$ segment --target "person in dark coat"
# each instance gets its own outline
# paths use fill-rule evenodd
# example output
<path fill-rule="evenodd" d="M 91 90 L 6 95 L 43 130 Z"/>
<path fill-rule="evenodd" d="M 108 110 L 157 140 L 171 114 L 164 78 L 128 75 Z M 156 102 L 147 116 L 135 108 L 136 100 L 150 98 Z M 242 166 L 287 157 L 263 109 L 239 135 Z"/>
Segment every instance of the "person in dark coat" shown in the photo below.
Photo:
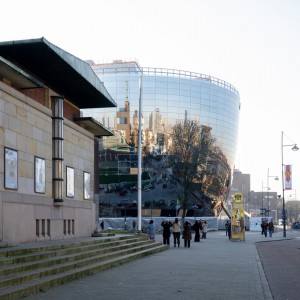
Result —
<path fill-rule="evenodd" d="M 268 227 L 268 223 L 265 221 L 263 221 L 262 225 L 261 223 L 262 230 L 262 234 L 266 235 L 264 236 L 267 237 Z"/>
<path fill-rule="evenodd" d="M 184 243 L 184 247 L 190 247 L 190 242 L 192 238 L 191 228 L 191 224 L 187 221 L 186 220 L 183 226 L 183 235 Z"/>
<path fill-rule="evenodd" d="M 269 237 L 272 237 L 272 235 L 274 231 L 274 225 L 272 221 L 271 220 L 268 224 Z"/>
<path fill-rule="evenodd" d="M 194 242 L 200 242 L 200 224 L 198 220 L 196 220 L 193 226 L 193 229 L 195 233 Z"/>
<path fill-rule="evenodd" d="M 171 232 L 170 228 L 172 227 L 172 223 L 170 221 L 166 220 L 164 220 L 161 224 L 161 225 L 163 228 L 163 244 L 165 244 L 169 245 L 170 243 L 170 238 Z"/>
<path fill-rule="evenodd" d="M 228 219 L 225 224 L 225 231 L 226 237 L 228 235 L 228 231 L 229 221 Z"/>
<path fill-rule="evenodd" d="M 229 220 L 227 229 L 228 233 L 228 237 L 230 241 L 231 238 L 231 220 L 230 222 Z"/>

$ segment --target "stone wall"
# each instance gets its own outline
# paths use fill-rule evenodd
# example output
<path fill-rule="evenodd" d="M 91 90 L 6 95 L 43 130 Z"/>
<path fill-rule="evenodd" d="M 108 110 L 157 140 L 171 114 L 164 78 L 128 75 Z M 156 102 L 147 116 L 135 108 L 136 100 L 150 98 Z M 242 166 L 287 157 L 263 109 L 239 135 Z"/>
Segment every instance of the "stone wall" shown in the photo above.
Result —
<path fill-rule="evenodd" d="M 41 104 L 0 81 L 0 219 L 0 240 L 12 242 L 24 242 L 74 238 L 82 236 L 90 236 L 95 227 L 94 182 L 94 135 L 66 119 L 64 121 L 64 201 L 61 206 L 54 206 L 52 195 L 52 111 Z M 18 151 L 18 189 L 5 189 L 4 184 L 4 152 L 5 146 Z M 45 175 L 45 193 L 36 193 L 34 187 L 35 177 L 34 179 L 35 168 L 34 164 L 35 156 L 45 159 L 46 170 Z M 66 166 L 74 168 L 75 178 L 75 190 L 74 197 L 66 197 Z M 90 199 L 84 199 L 83 184 L 83 176 L 84 172 L 90 173 Z"/>

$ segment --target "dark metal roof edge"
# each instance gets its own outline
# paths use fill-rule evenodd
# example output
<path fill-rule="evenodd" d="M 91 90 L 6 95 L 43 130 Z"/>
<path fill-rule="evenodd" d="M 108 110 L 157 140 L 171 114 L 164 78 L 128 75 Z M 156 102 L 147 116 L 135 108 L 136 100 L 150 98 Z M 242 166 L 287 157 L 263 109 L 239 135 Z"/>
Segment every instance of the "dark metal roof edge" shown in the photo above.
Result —
<path fill-rule="evenodd" d="M 74 73 L 77 73 L 78 77 L 90 87 L 90 91 L 94 93 L 94 96 L 97 92 L 102 97 L 106 99 L 107 106 L 103 107 L 117 107 L 117 104 L 110 95 L 101 81 L 88 63 L 80 59 L 75 56 L 51 43 L 43 37 L 41 38 L 22 40 L 0 42 L 0 48 L 4 47 L 10 47 L 26 45 L 32 45 L 36 44 L 48 48 L 53 55 L 58 57 L 58 60 L 61 60 L 61 63 L 65 63 Z M 68 98 L 69 94 L 58 90 L 59 94 L 60 93 Z M 39 77 L 34 71 L 30 72 L 32 70 L 27 70 L 28 72 Z M 90 108 L 88 107 L 82 106 L 78 103 L 76 104 L 81 108 Z M 56 87 L 50 84 L 49 88 L 56 89 Z M 74 100 L 68 99 L 72 102 Z M 47 85 L 49 83 L 44 83 Z M 43 79 L 40 80 L 44 81 Z"/>
<path fill-rule="evenodd" d="M 40 87 L 43 87 L 44 85 L 44 84 L 35 78 L 34 78 L 30 75 L 17 66 L 15 65 L 11 62 L 1 56 L 0 57 L 0 62 L 1 62 L 7 66 L 9 68 L 13 70 L 19 74 L 20 75 L 26 78 L 34 84 Z"/>
<path fill-rule="evenodd" d="M 96 120 L 94 118 L 90 117 L 74 117 L 73 120 L 76 124 L 77 122 L 80 123 L 91 122 L 93 125 L 98 126 L 102 130 L 106 132 L 108 133 L 104 135 L 98 135 L 98 137 L 103 136 L 112 136 L 116 135 L 109 129 L 104 126 Z"/>
<path fill-rule="evenodd" d="M 116 106 L 117 106 L 116 102 L 115 102 L 102 83 L 96 74 L 88 63 L 80 59 L 72 54 L 53 44 L 43 37 L 41 40 L 43 42 L 68 64 L 83 78 L 87 81 L 99 91 Z M 83 75 L 81 70 L 80 65 L 84 66 L 84 72 L 86 72 L 88 76 Z"/>

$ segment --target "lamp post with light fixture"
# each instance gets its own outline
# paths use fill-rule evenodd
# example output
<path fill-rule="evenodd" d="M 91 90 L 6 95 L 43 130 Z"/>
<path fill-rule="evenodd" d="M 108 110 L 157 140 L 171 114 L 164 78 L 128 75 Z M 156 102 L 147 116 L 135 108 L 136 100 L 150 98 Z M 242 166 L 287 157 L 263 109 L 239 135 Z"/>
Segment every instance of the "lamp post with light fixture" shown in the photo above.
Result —
<path fill-rule="evenodd" d="M 269 175 L 269 169 L 268 167 L 267 178 L 267 191 L 268 205 L 268 209 L 267 214 L 269 218 L 270 214 L 270 205 L 269 190 L 269 178 L 275 178 L 273 179 L 277 181 L 279 180 L 278 176 Z"/>
<path fill-rule="evenodd" d="M 261 215 L 262 217 L 266 217 L 266 209 L 264 207 L 264 189 L 266 189 L 269 187 L 264 187 L 263 180 L 262 182 L 262 200 Z"/>
<path fill-rule="evenodd" d="M 285 190 L 284 171 L 283 148 L 286 147 L 290 146 L 293 151 L 298 151 L 299 149 L 299 147 L 295 144 L 284 145 L 283 142 L 283 130 L 281 133 L 281 152 L 282 176 L 282 210 L 283 228 L 283 237 L 286 237 L 286 218 L 285 199 L 285 195 L 284 197 Z"/>

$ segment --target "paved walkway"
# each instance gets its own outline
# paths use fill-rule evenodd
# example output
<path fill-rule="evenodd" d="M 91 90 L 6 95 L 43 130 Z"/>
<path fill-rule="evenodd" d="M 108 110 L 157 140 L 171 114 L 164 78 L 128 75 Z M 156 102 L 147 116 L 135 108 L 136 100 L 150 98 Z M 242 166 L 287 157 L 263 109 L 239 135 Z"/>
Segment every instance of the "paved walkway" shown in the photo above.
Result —
<path fill-rule="evenodd" d="M 28 297 L 25 299 L 63 299 L 78 300 L 101 299 L 118 300 L 179 299 L 203 299 L 207 300 L 212 299 L 216 300 L 221 299 L 253 299 L 257 300 L 264 299 L 297 299 L 295 298 L 277 298 L 272 295 L 256 246 L 256 242 L 265 241 L 274 241 L 270 243 L 259 243 L 263 245 L 270 245 L 277 240 L 282 240 L 282 232 L 278 232 L 271 238 L 266 238 L 258 232 L 246 232 L 245 242 L 232 242 L 225 235 L 224 231 L 208 232 L 207 239 L 197 243 L 191 242 L 191 248 L 184 248 L 182 244 L 179 249 L 171 246 L 169 250 L 156 254 L 107 270 L 100 272 L 88 277 L 49 289 L 47 292 Z M 157 236 L 156 240 L 161 242 L 161 236 Z M 281 244 L 291 241 L 286 238 Z M 300 236 L 298 232 L 291 237 Z M 264 249 L 259 251 L 263 253 Z"/>

